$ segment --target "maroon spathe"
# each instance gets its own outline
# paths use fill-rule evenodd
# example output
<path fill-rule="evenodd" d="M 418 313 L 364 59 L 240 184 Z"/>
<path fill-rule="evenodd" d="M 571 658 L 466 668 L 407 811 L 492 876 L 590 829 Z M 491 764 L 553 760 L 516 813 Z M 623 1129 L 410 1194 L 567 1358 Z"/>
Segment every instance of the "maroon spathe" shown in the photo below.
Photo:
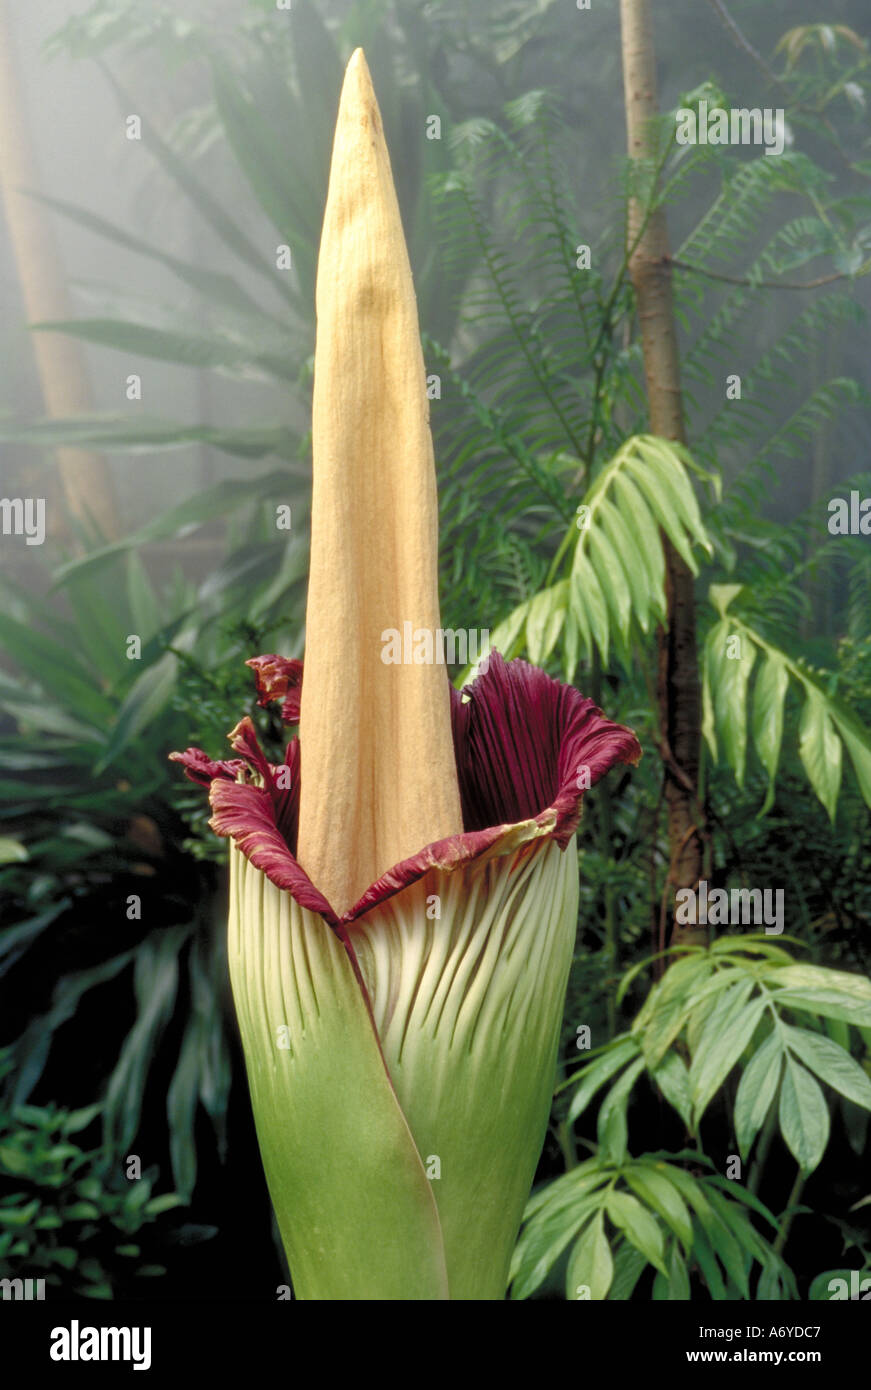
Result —
<path fill-rule="evenodd" d="M 592 786 L 616 763 L 638 763 L 642 751 L 632 730 L 608 720 L 594 702 L 521 659 L 506 663 L 498 653 L 491 651 L 487 670 L 461 692 L 451 689 L 453 739 L 465 832 L 425 846 L 381 876 L 349 911 L 339 918 L 296 860 L 300 781 L 300 749 L 298 737 L 289 742 L 284 767 L 268 764 L 250 718 L 244 717 L 228 737 L 238 758 L 213 762 L 198 748 L 171 754 L 192 780 L 208 788 L 213 815 L 209 823 L 218 835 L 231 836 L 242 853 L 280 888 L 335 927 L 343 928 L 432 869 L 450 872 L 480 856 L 548 835 L 564 850 L 579 822 L 583 795 L 579 774 L 585 768 Z M 302 663 L 271 654 L 248 661 L 256 675 L 260 705 L 281 699 L 283 722 L 298 723 Z"/>

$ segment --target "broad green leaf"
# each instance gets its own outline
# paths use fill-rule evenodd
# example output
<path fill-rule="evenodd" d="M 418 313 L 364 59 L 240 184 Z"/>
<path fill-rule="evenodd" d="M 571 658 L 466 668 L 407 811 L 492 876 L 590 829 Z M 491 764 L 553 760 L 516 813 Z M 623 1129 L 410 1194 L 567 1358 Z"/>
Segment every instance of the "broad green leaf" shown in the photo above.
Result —
<path fill-rule="evenodd" d="M 768 774 L 770 783 L 775 781 L 782 740 L 784 717 L 784 705 L 789 679 L 783 660 L 773 651 L 768 654 L 755 682 L 752 723 L 754 741 L 761 762 Z"/>
<path fill-rule="evenodd" d="M 188 935 L 188 928 L 175 926 L 162 929 L 146 939 L 137 951 L 134 975 L 134 985 L 138 1007 L 137 1018 L 126 1038 L 108 1086 L 103 1114 L 104 1135 L 107 1143 L 115 1145 L 115 1150 L 124 1153 L 137 1134 L 150 1063 L 174 1009 L 178 983 L 178 955 Z"/>
<path fill-rule="evenodd" d="M 176 684 L 179 660 L 174 651 L 168 651 L 153 664 L 147 667 L 134 683 L 121 706 L 106 749 L 94 770 L 99 774 L 114 762 L 122 751 L 163 711 L 169 701 Z M 190 630 L 176 637 L 174 645 L 181 651 L 188 651 L 193 647 L 196 634 Z"/>
<path fill-rule="evenodd" d="M 135 632 L 146 642 L 159 630 L 163 617 L 161 606 L 138 552 L 134 550 L 129 552 L 126 558 L 127 574 L 127 597 Z"/>
<path fill-rule="evenodd" d="M 725 1028 L 717 1040 L 697 1053 L 690 1068 L 690 1083 L 693 1094 L 695 1120 L 697 1125 L 709 1102 L 722 1084 L 746 1047 L 767 1003 L 763 996 L 751 1000 Z"/>
<path fill-rule="evenodd" d="M 754 1139 L 765 1119 L 779 1082 L 782 1064 L 782 1038 L 779 1030 L 773 1030 L 756 1052 L 744 1071 L 737 1091 L 734 1110 L 735 1137 L 742 1157 L 746 1160 Z"/>
<path fill-rule="evenodd" d="M 638 1055 L 638 1045 L 635 1039 L 624 1039 L 619 1041 L 615 1040 L 614 1044 L 599 1056 L 591 1060 L 584 1066 L 577 1089 L 573 1093 L 567 1117 L 568 1123 L 572 1123 L 586 1108 L 592 1098 L 605 1082 L 629 1061 Z"/>
<path fill-rule="evenodd" d="M 600 652 L 603 664 L 607 664 L 609 647 L 610 628 L 607 604 L 597 574 L 584 548 L 579 545 L 575 551 L 571 579 L 571 607 L 583 629 L 588 627 Z"/>
<path fill-rule="evenodd" d="M 842 761 L 842 745 L 829 715 L 823 694 L 810 684 L 805 686 L 806 698 L 799 726 L 799 753 L 812 787 L 829 814 L 834 821 L 841 779 Z"/>
<path fill-rule="evenodd" d="M 738 785 L 743 786 L 746 752 L 748 713 L 747 708 L 747 691 L 750 674 L 756 657 L 756 649 L 744 633 L 730 625 L 728 618 L 716 630 L 717 640 L 723 643 L 723 653 L 712 652 L 711 675 L 712 695 L 718 733 L 721 739 L 726 760 L 734 772 Z"/>
<path fill-rule="evenodd" d="M 692 1121 L 692 1099 L 687 1068 L 683 1060 L 677 1052 L 672 1050 L 668 1052 L 651 1074 L 653 1079 L 665 1098 L 677 1111 L 689 1129 Z"/>
<path fill-rule="evenodd" d="M 777 992 L 775 997 L 778 1007 L 802 1011 L 818 1017 L 842 1020 L 857 1027 L 866 1026 L 871 1022 L 871 1006 L 864 1002 L 835 990 L 808 989 L 786 989 Z"/>
<path fill-rule="evenodd" d="M 648 1264 L 646 1257 L 628 1240 L 621 1238 L 614 1249 L 614 1274 L 609 1294 L 609 1301 L 629 1301 L 638 1282 Z"/>
<path fill-rule="evenodd" d="M 188 1021 L 178 1057 L 178 1061 L 167 1094 L 167 1112 L 173 1180 L 182 1200 L 189 1200 L 195 1185 L 197 1169 L 197 1157 L 194 1132 L 194 1125 L 197 1105 L 200 1071 L 199 1062 L 201 1026 L 199 1017 L 195 1013 Z"/>
<path fill-rule="evenodd" d="M 178 155 L 160 135 L 154 122 L 146 117 L 143 121 L 144 144 L 190 201 L 203 219 L 245 265 L 264 278 L 286 298 L 293 298 L 290 288 L 270 260 L 227 213 L 221 203 L 194 174 L 189 161 Z M 123 88 L 113 73 L 104 67 L 103 72 L 113 88 L 122 111 L 141 110 L 141 103 L 136 103 Z"/>
<path fill-rule="evenodd" d="M 862 795 L 867 805 L 871 806 L 871 747 L 867 731 L 858 727 L 853 721 L 848 721 L 837 714 L 834 716 L 837 728 L 849 752 Z"/>
<path fill-rule="evenodd" d="M 157 516 L 129 536 L 87 554 L 60 567 L 57 573 L 59 583 L 91 567 L 100 567 L 113 556 L 149 542 L 183 536 L 197 527 L 221 517 L 239 512 L 266 499 L 287 497 L 290 481 L 287 471 L 276 471 L 251 479 L 226 480 L 195 493 L 180 503 Z"/>
<path fill-rule="evenodd" d="M 797 963 L 776 969 L 768 978 L 791 989 L 800 988 L 830 992 L 835 991 L 857 1002 L 871 1006 L 871 978 L 865 975 L 802 963 Z"/>
<path fill-rule="evenodd" d="M 821 1160 L 829 1138 L 829 1114 L 821 1088 L 807 1070 L 787 1055 L 780 1095 L 779 1118 L 784 1141 L 804 1174 L 812 1173 Z"/>
<path fill-rule="evenodd" d="M 211 369 L 269 380 L 295 381 L 299 370 L 289 357 L 263 351 L 256 343 L 244 340 L 237 334 L 184 333 L 168 328 L 158 328 L 147 324 L 103 318 L 45 321 L 29 325 L 33 331 L 64 333 L 81 340 L 134 355 L 201 369 Z"/>
<path fill-rule="evenodd" d="M 615 1163 L 621 1163 L 626 1153 L 628 1133 L 626 1114 L 630 1092 L 640 1074 L 645 1068 L 644 1058 L 638 1058 L 624 1073 L 607 1094 L 600 1108 L 597 1126 L 599 1144 L 607 1157 Z"/>
<path fill-rule="evenodd" d="M 675 1234 L 688 1256 L 692 1245 L 693 1230 L 691 1217 L 682 1197 L 663 1171 L 645 1162 L 638 1162 L 626 1167 L 624 1175 L 627 1183 L 644 1202 L 650 1208 L 659 1215 Z"/>
<path fill-rule="evenodd" d="M 142 256 L 155 260 L 165 266 L 209 301 L 223 304 L 228 308 L 249 318 L 260 318 L 266 313 L 232 277 L 180 259 L 156 247 L 151 243 L 130 233 L 128 229 L 120 227 L 89 211 L 64 201 L 30 190 L 29 196 L 39 200 L 90 231 Z"/>
<path fill-rule="evenodd" d="M 81 414 L 74 417 L 39 421 L 26 426 L 0 425 L 0 441 L 25 443 L 44 448 L 94 446 L 132 453 L 187 447 L 193 444 L 206 444 L 233 456 L 256 459 L 273 454 L 296 463 L 298 441 L 292 431 L 284 425 L 249 427 L 191 426 L 144 415 Z"/>
<path fill-rule="evenodd" d="M 93 679 L 71 651 L 35 628 L 16 621 L 0 613 L 0 643 L 5 653 L 27 673 L 45 687 L 45 693 L 49 695 L 54 686 L 62 686 L 64 704 L 76 717 L 103 729 L 112 715 L 112 704 L 95 685 Z M 34 694 L 34 701 L 38 703 L 38 695 Z"/>
<path fill-rule="evenodd" d="M 830 1269 L 816 1276 L 811 1283 L 808 1292 L 808 1301 L 816 1301 L 848 1300 L 852 1298 L 852 1291 L 857 1275 L 856 1267 Z M 867 1265 L 858 1272 L 860 1299 L 866 1298 L 871 1290 L 871 1267 Z"/>
<path fill-rule="evenodd" d="M 688 1274 L 685 1263 L 676 1242 L 672 1242 L 667 1255 L 668 1277 L 658 1272 L 654 1281 L 652 1297 L 657 1301 L 685 1301 L 690 1299 L 690 1287 Z"/>
<path fill-rule="evenodd" d="M 569 580 L 562 580 L 538 593 L 530 603 L 526 624 L 526 640 L 530 661 L 540 666 L 547 660 L 558 640 L 564 622 L 569 595 Z"/>
<path fill-rule="evenodd" d="M 571 1253 L 566 1278 L 566 1295 L 568 1300 L 576 1300 L 580 1297 L 579 1289 L 589 1289 L 589 1300 L 600 1301 L 606 1298 L 613 1279 L 614 1267 L 610 1246 L 604 1231 L 604 1212 L 600 1209 L 589 1223 Z"/>
<path fill-rule="evenodd" d="M 649 616 L 651 605 L 650 580 L 645 561 L 645 555 L 634 530 L 631 518 L 623 516 L 608 498 L 602 498 L 596 507 L 595 526 L 610 543 L 625 576 L 630 595 L 630 608 L 643 632 L 647 633 L 649 629 Z M 654 541 L 658 543 L 654 532 Z"/>
<path fill-rule="evenodd" d="M 626 1236 L 654 1267 L 666 1274 L 662 1232 L 656 1220 L 635 1197 L 621 1190 L 612 1190 L 606 1200 L 606 1209 L 608 1217 Z"/>
<path fill-rule="evenodd" d="M 718 1211 L 712 1209 L 712 1218 L 705 1228 L 705 1234 L 710 1243 L 711 1248 L 721 1263 L 728 1277 L 744 1298 L 749 1298 L 749 1287 L 745 1265 L 745 1256 L 730 1224 L 725 1221 Z M 698 1232 L 695 1246 L 698 1247 Z"/>
<path fill-rule="evenodd" d="M 697 992 L 687 1019 L 686 1037 L 692 1059 L 705 1053 L 718 1042 L 725 1028 L 742 1010 L 752 994 L 755 982 L 743 961 L 740 966 L 717 970 L 707 985 Z"/>
<path fill-rule="evenodd" d="M 660 525 L 693 575 L 698 575 L 698 565 L 684 529 L 683 507 L 680 495 L 666 471 L 658 466 L 648 458 L 630 457 L 626 465 L 634 481 L 638 483 Z"/>
<path fill-rule="evenodd" d="M 871 1110 L 871 1080 L 863 1069 L 844 1048 L 827 1038 L 817 1033 L 782 1025 L 789 1048 L 815 1075 L 841 1094 L 858 1105 Z"/>
<path fill-rule="evenodd" d="M 617 552 L 603 532 L 596 517 L 588 532 L 583 534 L 579 545 L 586 543 L 591 564 L 597 576 L 616 628 L 624 640 L 628 641 L 633 600 L 623 565 Z"/>
<path fill-rule="evenodd" d="M 636 485 L 623 472 L 616 474 L 613 485 L 615 498 L 619 499 L 621 517 L 625 516 L 627 525 L 636 542 L 639 562 L 648 583 L 649 604 L 654 617 L 661 620 L 665 615 L 664 589 L 665 577 L 665 565 L 663 549 L 656 522 Z"/>

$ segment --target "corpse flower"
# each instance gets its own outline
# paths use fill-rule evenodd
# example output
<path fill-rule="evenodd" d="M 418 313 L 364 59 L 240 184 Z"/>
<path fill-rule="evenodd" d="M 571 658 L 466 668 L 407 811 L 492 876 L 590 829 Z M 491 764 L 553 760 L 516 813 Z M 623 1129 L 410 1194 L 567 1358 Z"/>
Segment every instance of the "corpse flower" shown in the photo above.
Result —
<path fill-rule="evenodd" d="M 280 700 L 282 720 L 299 728 L 280 766 L 267 761 L 248 716 L 229 735 L 235 757 L 215 762 L 198 749 L 172 755 L 209 793 L 213 829 L 230 844 L 229 966 L 264 1169 L 299 1299 L 502 1299 L 511 1255 L 547 1126 L 566 985 L 575 941 L 578 893 L 575 835 L 584 791 L 618 762 L 636 763 L 642 753 L 632 731 L 608 720 L 592 701 L 523 661 L 504 662 L 494 651 L 462 694 L 450 687 L 444 666 L 432 660 L 395 665 L 382 660 L 384 634 L 411 622 L 415 630 L 439 631 L 436 488 L 415 296 L 380 116 L 362 50 L 349 63 L 341 96 L 318 267 L 313 432 L 312 547 L 304 664 L 269 654 L 251 659 L 261 705 Z"/>

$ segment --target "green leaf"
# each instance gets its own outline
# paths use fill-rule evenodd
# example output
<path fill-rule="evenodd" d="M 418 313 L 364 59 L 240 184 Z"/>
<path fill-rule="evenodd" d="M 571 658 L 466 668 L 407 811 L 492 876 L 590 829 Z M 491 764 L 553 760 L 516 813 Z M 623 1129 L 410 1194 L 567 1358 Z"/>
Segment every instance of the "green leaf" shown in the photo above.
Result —
<path fill-rule="evenodd" d="M 566 1121 L 571 1124 L 586 1108 L 592 1098 L 605 1082 L 630 1060 L 638 1055 L 638 1043 L 632 1038 L 616 1039 L 602 1054 L 586 1063 L 581 1074 L 580 1082 L 573 1094 Z"/>
<path fill-rule="evenodd" d="M 610 638 L 610 628 L 607 604 L 596 572 L 587 555 L 584 547 L 579 544 L 575 551 L 571 579 L 571 607 L 583 631 L 589 630 L 601 655 L 603 664 L 607 664 Z"/>
<path fill-rule="evenodd" d="M 658 1272 L 654 1280 L 653 1295 L 654 1300 L 687 1301 L 690 1297 L 690 1289 L 689 1278 L 685 1262 L 676 1243 L 672 1241 L 667 1258 L 668 1278 Z"/>
<path fill-rule="evenodd" d="M 600 1108 L 597 1125 L 598 1140 L 603 1153 L 614 1163 L 621 1163 L 626 1155 L 628 1132 L 626 1114 L 630 1092 L 636 1080 L 645 1068 L 645 1059 L 641 1057 L 628 1067 L 621 1078 L 609 1091 Z"/>
<path fill-rule="evenodd" d="M 867 731 L 854 721 L 843 718 L 838 711 L 834 716 L 837 728 L 849 752 L 862 795 L 867 805 L 871 806 L 871 745 Z"/>
<path fill-rule="evenodd" d="M 190 333 L 123 320 L 92 318 L 94 319 L 45 321 L 29 325 L 32 331 L 64 333 L 81 340 L 130 354 L 200 369 L 212 369 L 281 382 L 295 381 L 299 371 L 289 356 L 263 352 L 256 343 L 244 339 L 237 333 L 218 334 Z"/>
<path fill-rule="evenodd" d="M 690 1087 L 688 1070 L 683 1060 L 676 1051 L 669 1051 L 657 1067 L 651 1072 L 652 1078 L 666 1099 L 674 1108 L 682 1118 L 688 1129 L 692 1126 L 692 1097 Z"/>
<path fill-rule="evenodd" d="M 633 603 L 633 598 L 624 568 L 617 552 L 609 542 L 596 518 L 588 533 L 588 544 L 591 564 L 598 578 L 605 599 L 617 629 L 624 641 L 628 641 Z"/>
<path fill-rule="evenodd" d="M 272 453 L 296 463 L 298 440 L 286 425 L 231 428 L 218 426 L 190 425 L 140 414 L 82 414 L 68 418 L 54 418 L 22 426 L 0 425 L 0 441 L 23 443 L 45 448 L 97 446 L 104 449 L 134 453 L 186 447 L 195 444 L 205 444 L 236 457 L 259 459 Z"/>
<path fill-rule="evenodd" d="M 784 719 L 784 705 L 789 679 L 783 660 L 776 652 L 770 651 L 755 681 L 752 722 L 753 737 L 760 760 L 769 777 L 769 782 L 773 785 L 776 776 L 782 740 Z"/>
<path fill-rule="evenodd" d="M 830 819 L 834 820 L 841 780 L 842 760 L 842 745 L 829 715 L 823 695 L 813 685 L 805 684 L 806 698 L 799 726 L 799 754 L 814 791 L 828 812 Z"/>
<path fill-rule="evenodd" d="M 625 512 L 625 522 L 636 544 L 638 561 L 647 582 L 647 604 L 652 617 L 663 620 L 665 614 L 664 587 L 665 579 L 665 563 L 662 545 L 656 523 L 635 484 L 624 473 L 618 473 L 614 480 L 614 492 L 621 505 L 621 517 Z"/>
<path fill-rule="evenodd" d="M 644 1203 L 660 1216 L 675 1234 L 688 1256 L 692 1247 L 693 1229 L 691 1217 L 682 1197 L 668 1178 L 666 1168 L 643 1160 L 625 1168 L 625 1179 Z"/>
<path fill-rule="evenodd" d="M 566 1278 L 566 1295 L 568 1300 L 577 1300 L 580 1296 L 579 1290 L 584 1287 L 589 1291 L 588 1298 L 593 1301 L 601 1301 L 607 1297 L 614 1274 L 614 1264 L 609 1243 L 604 1231 L 604 1212 L 600 1209 L 589 1223 L 571 1253 Z"/>
<path fill-rule="evenodd" d="M 27 195 L 44 203 L 97 235 L 104 237 L 133 252 L 154 260 L 165 266 L 209 301 L 219 303 L 236 312 L 253 318 L 262 317 L 265 312 L 237 282 L 228 275 L 209 270 L 200 265 L 184 261 L 156 247 L 149 242 L 91 212 L 64 201 L 30 190 Z"/>
<path fill-rule="evenodd" d="M 193 173 L 190 163 L 177 154 L 160 136 L 154 122 L 146 117 L 143 121 L 144 143 L 166 172 L 184 193 L 203 219 L 245 265 L 267 280 L 286 297 L 290 297 L 290 292 L 275 267 L 226 212 L 219 199 L 210 192 Z M 114 90 L 122 111 L 141 110 L 141 103 L 136 103 L 123 88 L 111 71 L 102 66 L 102 71 Z"/>
<path fill-rule="evenodd" d="M 167 1116 L 170 1138 L 170 1149 L 173 1177 L 179 1192 L 184 1199 L 189 1200 L 196 1182 L 197 1162 L 194 1133 L 194 1124 L 197 1104 L 200 1070 L 199 1066 L 201 1026 L 199 1017 L 195 1013 L 188 1022 L 180 1050 L 178 1062 L 167 1095 Z"/>
<path fill-rule="evenodd" d="M 170 509 L 160 513 L 148 523 L 123 539 L 89 553 L 60 567 L 57 573 L 58 582 L 65 582 L 82 571 L 103 565 L 109 558 L 150 542 L 182 537 L 204 524 L 259 503 L 266 499 L 279 498 L 288 494 L 289 476 L 287 470 L 272 472 L 253 479 L 226 480 L 196 493 Z M 142 595 L 140 583 L 139 602 L 153 613 L 155 604 L 154 596 Z"/>
<path fill-rule="evenodd" d="M 79 719 L 103 729 L 112 715 L 112 705 L 96 687 L 91 676 L 68 648 L 34 628 L 0 613 L 0 642 L 8 656 L 50 693 L 54 685 L 62 685 L 64 705 Z"/>
<path fill-rule="evenodd" d="M 26 847 L 19 841 L 6 837 L 0 836 L 0 864 L 5 864 L 26 861 L 29 856 Z"/>
<path fill-rule="evenodd" d="M 726 1025 L 716 1040 L 701 1044 L 693 1059 L 690 1069 L 690 1083 L 693 1095 L 695 1123 L 698 1123 L 711 1099 L 723 1083 L 745 1049 L 766 1006 L 765 997 L 758 997 L 751 1000 L 731 1022 Z"/>
<path fill-rule="evenodd" d="M 7 1228 L 23 1229 L 33 1221 L 40 1209 L 40 1202 L 37 1198 L 21 1207 L 0 1207 L 0 1225 Z"/>
<path fill-rule="evenodd" d="M 138 1008 L 137 1018 L 124 1043 L 107 1089 L 103 1120 L 106 1142 L 124 1153 L 137 1134 L 149 1065 L 174 1008 L 178 983 L 178 955 L 190 928 L 175 926 L 161 929 L 149 936 L 138 949 L 134 974 L 134 985 Z M 138 1183 L 135 1191 L 141 1192 L 144 1186 Z"/>
<path fill-rule="evenodd" d="M 781 1087 L 779 1113 L 781 1131 L 785 1142 L 805 1175 L 812 1173 L 821 1160 L 829 1138 L 829 1114 L 822 1091 L 808 1071 L 787 1054 L 785 1070 Z"/>
<path fill-rule="evenodd" d="M 735 1135 L 741 1155 L 746 1160 L 754 1139 L 765 1119 L 779 1082 L 782 1066 L 782 1036 L 780 1030 L 773 1030 L 758 1049 L 745 1069 L 738 1087 L 734 1110 Z"/>
<path fill-rule="evenodd" d="M 149 1199 L 144 1209 L 149 1216 L 156 1216 L 185 1204 L 180 1194 L 168 1193 Z"/>
<path fill-rule="evenodd" d="M 717 726 L 727 762 L 734 772 L 738 785 L 743 786 L 746 755 L 747 729 L 747 689 L 750 675 L 756 656 L 756 649 L 744 633 L 732 626 L 727 618 L 714 630 L 718 636 L 714 639 L 723 643 L 722 653 L 712 652 L 711 675 L 713 703 Z M 739 653 L 730 655 L 736 642 Z"/>
<path fill-rule="evenodd" d="M 621 1238 L 614 1251 L 614 1274 L 609 1296 L 609 1301 L 626 1301 L 630 1299 L 641 1276 L 648 1264 L 646 1257 L 627 1240 Z"/>
<path fill-rule="evenodd" d="M 81 1201 L 72 1204 L 64 1208 L 64 1215 L 66 1219 L 75 1221 L 78 1220 L 89 1220 L 98 1219 L 100 1215 L 99 1209 L 92 1203 L 85 1201 Z"/>
<path fill-rule="evenodd" d="M 782 1025 L 789 1048 L 813 1073 L 842 1095 L 866 1109 L 871 1110 L 871 1080 L 863 1069 L 843 1047 L 817 1033 Z"/>
<path fill-rule="evenodd" d="M 563 580 L 541 591 L 530 601 L 526 623 L 526 641 L 530 661 L 538 665 L 543 664 L 552 652 L 559 638 L 565 618 L 569 594 L 569 580 Z"/>
<path fill-rule="evenodd" d="M 168 704 L 176 683 L 179 659 L 174 652 L 168 651 L 152 665 L 147 667 L 135 681 L 120 708 L 106 748 L 95 769 L 98 775 L 114 762 L 122 751 L 152 723 Z M 174 645 L 182 651 L 190 651 L 195 643 L 196 633 L 190 629 L 176 636 Z"/>
<path fill-rule="evenodd" d="M 595 517 L 595 530 L 604 544 L 609 541 L 627 587 L 628 612 L 633 613 L 643 633 L 649 630 L 652 599 L 650 591 L 651 583 L 644 550 L 632 528 L 631 521 L 623 516 L 608 498 L 603 498 L 597 505 Z M 651 529 L 654 545 L 662 550 L 651 522 Z M 628 614 L 626 631 L 628 635 Z M 591 543 L 594 538 L 591 531 Z"/>
<path fill-rule="evenodd" d="M 655 1268 L 666 1274 L 662 1233 L 656 1220 L 634 1196 L 622 1191 L 612 1189 L 606 1200 L 606 1211 L 610 1219 Z"/>

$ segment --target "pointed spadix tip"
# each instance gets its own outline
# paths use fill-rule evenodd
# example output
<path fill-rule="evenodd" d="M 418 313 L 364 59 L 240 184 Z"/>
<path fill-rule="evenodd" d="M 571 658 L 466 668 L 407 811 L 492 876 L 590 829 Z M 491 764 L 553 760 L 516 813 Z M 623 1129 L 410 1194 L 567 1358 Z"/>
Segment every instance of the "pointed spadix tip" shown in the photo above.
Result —
<path fill-rule="evenodd" d="M 371 121 L 376 131 L 380 131 L 380 120 L 377 102 L 368 65 L 362 47 L 358 47 L 352 54 L 347 65 L 341 95 L 339 111 L 339 119 L 351 117 L 362 117 Z"/>

